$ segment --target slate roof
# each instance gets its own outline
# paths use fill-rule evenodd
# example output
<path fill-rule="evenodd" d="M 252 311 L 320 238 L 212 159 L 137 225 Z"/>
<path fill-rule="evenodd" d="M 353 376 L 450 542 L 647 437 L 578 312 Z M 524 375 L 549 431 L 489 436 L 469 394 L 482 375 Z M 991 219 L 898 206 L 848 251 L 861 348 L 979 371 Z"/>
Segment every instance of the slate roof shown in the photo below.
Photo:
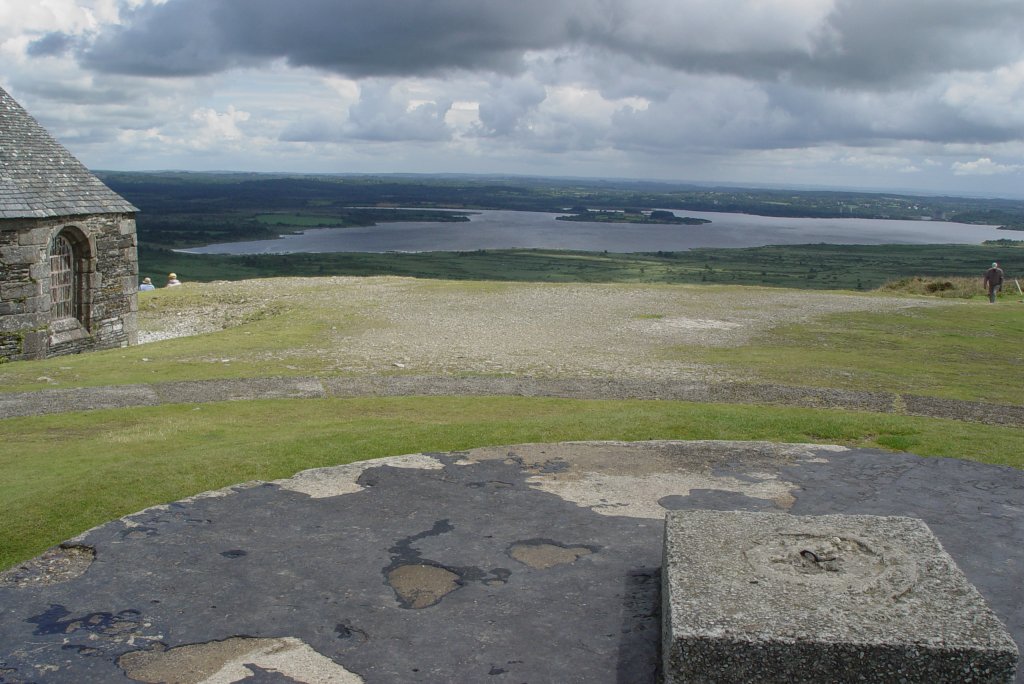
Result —
<path fill-rule="evenodd" d="M 117 213 L 135 213 L 138 209 L 108 188 L 51 135 L 4 90 L 0 87 L 0 218 L 39 218 L 88 214 Z"/>

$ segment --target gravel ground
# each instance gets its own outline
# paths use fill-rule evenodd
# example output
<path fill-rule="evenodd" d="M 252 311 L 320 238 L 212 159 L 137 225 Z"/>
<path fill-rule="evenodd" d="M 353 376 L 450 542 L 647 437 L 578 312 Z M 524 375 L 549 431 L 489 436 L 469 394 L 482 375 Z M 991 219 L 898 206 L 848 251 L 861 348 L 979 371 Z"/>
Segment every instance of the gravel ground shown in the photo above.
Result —
<path fill-rule="evenodd" d="M 327 336 L 306 349 L 283 350 L 265 354 L 270 376 L 275 362 L 286 365 L 289 358 L 314 354 L 328 365 L 327 370 L 360 375 L 399 371 L 422 375 L 520 375 L 539 378 L 598 378 L 712 381 L 749 379 L 722 376 L 720 370 L 677 359 L 666 359 L 665 349 L 680 345 L 723 347 L 743 344 L 757 334 L 778 326 L 842 312 L 885 311 L 939 305 L 928 300 L 755 288 L 566 284 L 444 283 L 394 277 L 279 279 L 193 285 L 200 301 L 186 310 L 140 311 L 140 342 L 149 342 L 222 329 L 294 305 L 308 306 L 324 320 L 339 319 Z"/>
<path fill-rule="evenodd" d="M 842 312 L 882 312 L 957 304 L 933 300 L 849 294 L 706 286 L 468 283 L 441 282 L 392 277 L 289 279 L 187 284 L 173 296 L 140 302 L 140 344 L 212 332 L 287 313 L 289 322 L 317 321 L 328 333 L 300 347 L 285 347 L 268 340 L 230 358 L 191 359 L 221 362 L 256 361 L 267 368 L 260 378 L 53 390 L 7 394 L 0 397 L 0 418 L 92 408 L 269 397 L 449 395 L 492 395 L 655 399 L 836 408 L 959 419 L 999 425 L 1024 425 L 1024 407 L 930 398 L 913 395 L 805 387 L 766 383 L 737 371 L 690 362 L 669 351 L 680 346 L 728 347 L 742 344 L 775 327 Z M 321 376 L 294 377 L 295 363 L 313 358 Z"/>

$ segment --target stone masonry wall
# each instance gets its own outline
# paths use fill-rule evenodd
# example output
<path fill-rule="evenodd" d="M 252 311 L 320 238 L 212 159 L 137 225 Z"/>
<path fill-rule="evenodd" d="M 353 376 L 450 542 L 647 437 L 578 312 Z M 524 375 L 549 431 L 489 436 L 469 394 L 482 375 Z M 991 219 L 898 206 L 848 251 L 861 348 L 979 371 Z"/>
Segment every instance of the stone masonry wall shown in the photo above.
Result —
<path fill-rule="evenodd" d="M 34 359 L 98 349 L 124 346 L 136 343 L 137 281 L 138 271 L 135 223 L 133 214 L 101 214 L 51 219 L 20 219 L 0 221 L 0 360 Z M 71 226 L 77 239 L 76 253 L 87 257 L 77 260 L 82 286 L 79 295 L 81 303 L 79 320 L 51 321 L 49 246 L 55 235 Z"/>

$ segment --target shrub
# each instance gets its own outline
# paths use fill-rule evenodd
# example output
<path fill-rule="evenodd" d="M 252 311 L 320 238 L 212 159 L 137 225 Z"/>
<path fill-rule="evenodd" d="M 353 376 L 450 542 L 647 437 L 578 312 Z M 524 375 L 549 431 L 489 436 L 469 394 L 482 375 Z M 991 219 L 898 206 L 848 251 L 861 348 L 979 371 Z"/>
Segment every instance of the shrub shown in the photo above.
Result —
<path fill-rule="evenodd" d="M 929 295 L 947 298 L 970 298 L 978 295 L 983 292 L 980 278 L 954 277 L 930 277 L 914 276 L 886 282 L 877 291 L 908 294 Z"/>

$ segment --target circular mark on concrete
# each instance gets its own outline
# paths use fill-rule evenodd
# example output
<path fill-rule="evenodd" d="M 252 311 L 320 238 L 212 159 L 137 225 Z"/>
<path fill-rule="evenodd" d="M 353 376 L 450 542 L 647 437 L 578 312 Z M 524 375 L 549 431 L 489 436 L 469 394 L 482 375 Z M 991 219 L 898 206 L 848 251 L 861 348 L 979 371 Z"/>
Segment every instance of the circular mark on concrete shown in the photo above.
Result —
<path fill-rule="evenodd" d="M 387 572 L 387 582 L 394 589 L 403 608 L 422 609 L 437 604 L 442 599 L 460 586 L 460 576 L 452 571 L 438 566 L 426 564 L 408 564 L 399 566 Z"/>
<path fill-rule="evenodd" d="M 514 559 L 530 567 L 537 569 L 545 569 L 559 565 L 574 563 L 580 558 L 594 553 L 596 549 L 585 546 L 577 546 L 569 547 L 547 540 L 528 540 L 514 543 L 509 548 L 509 555 Z"/>
<path fill-rule="evenodd" d="M 756 571 L 768 574 L 778 580 L 806 586 L 832 586 L 849 592 L 864 593 L 882 585 L 893 595 L 903 593 L 917 582 L 917 567 L 912 559 L 892 549 L 882 549 L 866 540 L 852 537 L 810 532 L 781 532 L 757 543 L 744 554 L 749 565 Z"/>

